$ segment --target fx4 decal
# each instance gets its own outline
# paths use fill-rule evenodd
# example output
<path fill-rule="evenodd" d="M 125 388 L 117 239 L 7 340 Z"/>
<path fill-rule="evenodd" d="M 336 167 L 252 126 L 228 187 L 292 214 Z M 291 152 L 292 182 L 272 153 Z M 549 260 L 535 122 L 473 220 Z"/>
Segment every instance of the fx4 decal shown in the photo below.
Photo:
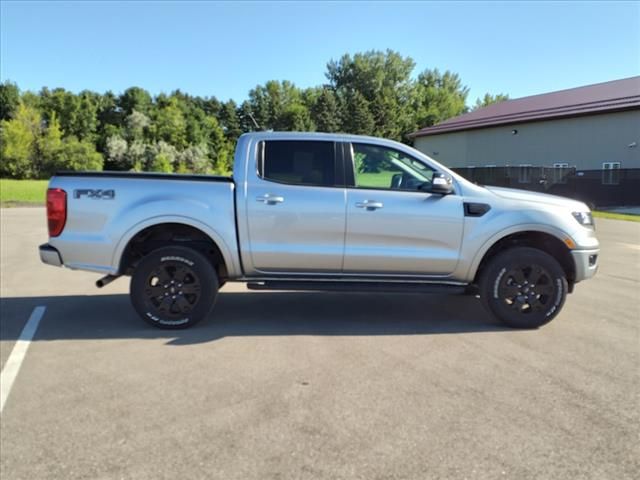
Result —
<path fill-rule="evenodd" d="M 75 189 L 74 192 L 74 198 L 80 199 L 84 197 L 94 199 L 113 200 L 115 197 L 115 190 L 111 189 L 106 190 L 98 189 Z"/>

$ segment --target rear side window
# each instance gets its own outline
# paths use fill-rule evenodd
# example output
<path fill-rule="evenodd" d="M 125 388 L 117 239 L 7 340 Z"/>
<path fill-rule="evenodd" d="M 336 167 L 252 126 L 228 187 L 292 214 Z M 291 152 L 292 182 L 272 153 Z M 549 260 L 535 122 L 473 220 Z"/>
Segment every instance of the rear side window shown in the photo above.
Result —
<path fill-rule="evenodd" d="M 334 143 L 326 141 L 286 141 L 267 141 L 263 143 L 262 157 L 259 163 L 259 174 L 263 179 L 281 183 L 316 186 L 334 186 L 336 182 L 336 164 Z"/>

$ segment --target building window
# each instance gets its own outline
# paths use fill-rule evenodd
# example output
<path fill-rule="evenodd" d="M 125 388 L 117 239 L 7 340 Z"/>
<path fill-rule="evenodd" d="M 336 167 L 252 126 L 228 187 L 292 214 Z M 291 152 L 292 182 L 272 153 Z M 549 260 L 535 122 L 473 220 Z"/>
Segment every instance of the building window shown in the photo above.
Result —
<path fill-rule="evenodd" d="M 569 172 L 569 163 L 559 162 L 561 163 L 554 163 L 552 173 L 552 181 L 554 184 L 561 183 L 563 184 L 566 183 L 566 177 Z"/>
<path fill-rule="evenodd" d="M 519 173 L 518 182 L 521 183 L 531 183 L 532 170 L 532 166 L 529 164 L 524 164 L 519 166 Z"/>
<path fill-rule="evenodd" d="M 602 184 L 609 185 L 618 185 L 620 177 L 620 162 L 603 162 L 602 179 Z"/>
<path fill-rule="evenodd" d="M 484 169 L 484 175 L 483 182 L 481 183 L 488 185 L 495 185 L 496 180 L 495 169 L 496 165 L 486 165 Z"/>

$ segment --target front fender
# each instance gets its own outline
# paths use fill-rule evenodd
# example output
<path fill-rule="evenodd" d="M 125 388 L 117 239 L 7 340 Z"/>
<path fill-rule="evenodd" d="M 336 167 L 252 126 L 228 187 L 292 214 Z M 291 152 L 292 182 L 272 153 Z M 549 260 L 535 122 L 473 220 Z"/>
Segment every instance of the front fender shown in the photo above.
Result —
<path fill-rule="evenodd" d="M 563 230 L 548 224 L 534 223 L 521 223 L 504 228 L 489 237 L 484 242 L 474 255 L 468 265 L 468 268 L 464 276 L 465 279 L 470 282 L 475 278 L 478 268 L 482 260 L 491 247 L 501 240 L 511 235 L 524 232 L 535 232 L 548 234 L 556 238 L 566 244 L 567 239 L 571 240 L 571 236 Z"/>

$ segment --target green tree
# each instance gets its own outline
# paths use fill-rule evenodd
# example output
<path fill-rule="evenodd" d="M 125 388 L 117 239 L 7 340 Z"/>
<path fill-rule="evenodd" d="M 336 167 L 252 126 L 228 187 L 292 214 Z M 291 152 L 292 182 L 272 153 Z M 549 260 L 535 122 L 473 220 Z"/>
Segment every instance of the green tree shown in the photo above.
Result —
<path fill-rule="evenodd" d="M 345 103 L 345 113 L 343 117 L 343 127 L 346 132 L 354 134 L 371 135 L 375 128 L 375 124 L 373 116 L 369 108 L 369 103 L 359 91 L 353 91 L 348 94 Z"/>
<path fill-rule="evenodd" d="M 308 108 L 303 103 L 294 103 L 287 106 L 281 113 L 277 122 L 277 129 L 281 131 L 311 131 L 315 130 L 315 126 L 311 118 Z"/>
<path fill-rule="evenodd" d="M 223 130 L 215 117 L 207 116 L 207 127 L 209 134 L 207 142 L 207 148 L 211 161 L 212 169 L 215 173 L 226 174 L 231 171 L 232 151 L 232 147 L 225 137 Z"/>
<path fill-rule="evenodd" d="M 232 144 L 235 144 L 238 138 L 243 132 L 241 126 L 237 105 L 233 100 L 230 100 L 223 104 L 220 110 L 220 123 L 224 131 L 225 138 Z"/>
<path fill-rule="evenodd" d="M 240 106 L 238 115 L 240 123 L 240 126 L 243 132 L 251 132 L 265 128 L 261 125 L 259 123 L 257 128 L 253 120 L 255 117 L 253 114 L 253 108 L 251 104 L 247 99 Z"/>
<path fill-rule="evenodd" d="M 62 132 L 54 111 L 49 121 L 47 127 L 37 140 L 36 144 L 37 152 L 36 158 L 34 162 L 34 168 L 38 171 L 37 176 L 47 176 L 52 175 L 55 171 L 58 157 L 63 146 L 62 137 Z"/>
<path fill-rule="evenodd" d="M 73 114 L 73 119 L 70 130 L 70 134 L 77 137 L 81 141 L 85 140 L 93 143 L 95 139 L 94 136 L 97 126 L 98 99 L 95 93 L 87 91 L 83 91 L 80 95 L 76 96 L 70 94 L 67 98 L 69 102 L 69 108 L 75 110 Z"/>
<path fill-rule="evenodd" d="M 0 120 L 8 120 L 12 118 L 14 113 L 17 109 L 20 102 L 20 92 L 16 84 L 6 81 L 0 84 Z"/>
<path fill-rule="evenodd" d="M 130 160 L 128 154 L 128 146 L 126 141 L 118 135 L 112 135 L 106 140 L 105 155 L 105 164 L 109 169 L 120 170 L 127 170 L 133 167 L 133 164 Z"/>
<path fill-rule="evenodd" d="M 481 98 L 477 98 L 475 104 L 471 110 L 476 110 L 488 106 L 492 104 L 497 103 L 504 101 L 509 100 L 509 95 L 501 93 L 494 95 L 487 93 Z"/>
<path fill-rule="evenodd" d="M 179 154 L 178 168 L 178 172 L 183 173 L 189 172 L 199 174 L 204 174 L 212 172 L 212 162 L 208 155 L 208 147 L 204 144 L 200 145 L 192 145 Z"/>
<path fill-rule="evenodd" d="M 0 175 L 19 179 L 32 178 L 37 175 L 36 166 L 37 142 L 41 133 L 41 117 L 38 111 L 21 103 L 17 108 L 12 119 L 0 121 Z"/>
<path fill-rule="evenodd" d="M 187 144 L 187 139 L 186 122 L 183 114 L 175 98 L 171 98 L 167 102 L 165 106 L 157 111 L 154 124 L 155 128 L 155 138 L 158 140 L 163 140 L 179 149 L 183 149 Z"/>
<path fill-rule="evenodd" d="M 113 136 L 123 136 L 124 117 L 118 105 L 118 98 L 110 91 L 98 97 L 97 112 L 97 135 L 96 142 L 97 150 L 104 153 L 106 150 L 106 144 L 108 139 Z"/>
<path fill-rule="evenodd" d="M 193 104 L 187 106 L 188 108 L 186 112 L 183 112 L 186 124 L 186 145 L 197 145 L 206 142 L 207 133 L 206 130 L 206 115 L 204 111 Z"/>
<path fill-rule="evenodd" d="M 341 121 L 338 104 L 335 93 L 331 90 L 327 88 L 323 88 L 315 100 L 313 105 L 311 108 L 311 117 L 316 126 L 316 129 L 321 132 L 336 132 L 340 131 Z"/>
<path fill-rule="evenodd" d="M 130 87 L 122 93 L 119 98 L 118 103 L 125 116 L 130 115 L 135 110 L 144 114 L 148 114 L 152 105 L 152 99 L 150 94 L 145 90 L 139 87 Z"/>
<path fill-rule="evenodd" d="M 149 165 L 153 160 L 158 152 L 158 150 L 153 148 L 146 144 L 141 140 L 134 140 L 128 144 L 127 152 L 126 156 L 129 169 L 135 171 L 144 171 L 148 169 Z"/>
<path fill-rule="evenodd" d="M 264 86 L 258 85 L 249 92 L 248 108 L 262 129 L 285 130 L 297 129 L 308 130 L 314 128 L 303 100 L 301 92 L 293 83 L 286 81 L 278 81 L 270 80 Z"/>
<path fill-rule="evenodd" d="M 55 159 L 54 170 L 66 170 L 79 171 L 83 170 L 96 171 L 102 170 L 103 166 L 103 158 L 101 154 L 95 150 L 94 144 L 78 140 L 76 137 L 72 136 L 67 138 L 63 141 L 62 146 Z"/>
<path fill-rule="evenodd" d="M 347 118 L 348 110 L 353 108 L 354 92 L 358 92 L 367 102 L 368 109 L 373 119 L 374 125 L 370 133 L 392 139 L 400 140 L 405 132 L 402 128 L 409 122 L 405 119 L 411 115 L 408 100 L 410 96 L 412 84 L 411 73 L 415 65 L 414 61 L 409 57 L 403 57 L 398 53 L 391 50 L 384 51 L 371 51 L 355 54 L 352 58 L 349 54 L 343 56 L 337 61 L 332 60 L 327 65 L 326 77 L 337 94 L 344 99 L 343 105 L 347 110 L 344 114 L 345 130 L 347 125 L 352 125 L 354 121 Z"/>
<path fill-rule="evenodd" d="M 421 128 L 434 125 L 448 119 L 464 113 L 466 108 L 466 100 L 469 89 L 463 85 L 458 75 L 448 71 L 441 73 L 436 69 L 432 70 L 428 69 L 419 74 L 412 93 L 412 109 L 414 114 L 412 123 L 407 124 L 405 131 L 409 132 Z"/>
<path fill-rule="evenodd" d="M 167 158 L 172 167 L 177 163 L 180 155 L 177 149 L 173 146 L 161 140 L 152 145 L 146 145 L 148 161 L 151 162 L 156 156 L 161 155 Z"/>
<path fill-rule="evenodd" d="M 62 130 L 64 137 L 71 136 L 75 136 L 79 139 L 94 142 L 95 140 L 94 136 L 97 128 L 98 120 L 97 116 L 98 112 L 98 107 L 99 95 L 88 91 L 83 91 L 78 96 L 61 88 L 57 88 L 50 92 L 47 88 L 43 88 L 40 93 L 40 108 L 45 120 L 49 121 L 52 114 L 56 114 Z"/>
<path fill-rule="evenodd" d="M 171 173 L 173 170 L 172 162 L 166 153 L 158 153 L 152 160 L 148 169 L 149 171 L 156 172 Z"/>
<path fill-rule="evenodd" d="M 134 109 L 126 118 L 125 122 L 126 126 L 127 137 L 131 140 L 140 140 L 145 137 L 145 133 L 148 128 L 151 124 L 150 119 L 144 114 Z"/>

